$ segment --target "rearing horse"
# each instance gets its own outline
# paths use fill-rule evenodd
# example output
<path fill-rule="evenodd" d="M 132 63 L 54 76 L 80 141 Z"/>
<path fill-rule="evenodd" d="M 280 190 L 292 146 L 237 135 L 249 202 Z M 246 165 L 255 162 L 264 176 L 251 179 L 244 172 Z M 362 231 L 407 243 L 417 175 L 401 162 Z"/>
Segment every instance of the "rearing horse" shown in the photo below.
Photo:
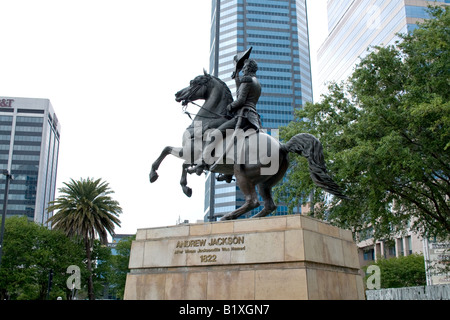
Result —
<path fill-rule="evenodd" d="M 250 133 L 246 132 L 240 144 L 235 143 L 236 138 L 235 133 L 231 136 L 232 150 L 232 159 L 226 155 L 226 161 L 221 161 L 221 156 L 216 154 L 214 166 L 207 166 L 207 170 L 214 172 L 235 176 L 237 184 L 245 196 L 245 204 L 234 211 L 223 216 L 221 220 L 232 220 L 249 211 L 260 206 L 256 191 L 256 186 L 265 203 L 263 209 L 252 217 L 263 217 L 274 211 L 277 207 L 272 198 L 272 188 L 282 179 L 288 168 L 288 153 L 293 152 L 303 156 L 308 160 L 310 175 L 314 183 L 326 191 L 340 198 L 347 198 L 327 173 L 324 160 L 322 145 L 314 136 L 304 133 L 297 134 L 285 144 L 281 144 L 278 140 L 261 131 Z M 182 169 L 182 174 L 180 183 L 184 192 L 189 198 L 192 194 L 192 189 L 187 186 L 187 177 L 188 169 L 204 160 L 205 148 L 212 145 L 205 142 L 205 137 L 217 132 L 213 130 L 218 128 L 225 120 L 232 116 L 227 110 L 227 105 L 233 101 L 232 94 L 224 82 L 204 71 L 203 75 L 198 76 L 190 82 L 189 86 L 175 93 L 177 103 L 181 101 L 184 106 L 191 102 L 201 99 L 205 100 L 192 122 L 183 135 L 183 143 L 181 148 L 165 147 L 158 159 L 153 163 L 149 177 L 152 184 L 158 177 L 157 171 L 164 158 L 170 154 L 185 160 Z M 221 140 L 215 134 L 215 145 L 220 150 L 224 150 Z M 225 149 L 229 151 L 230 140 L 226 142 Z M 236 153 L 240 160 L 236 163 Z M 207 164 L 212 165 L 211 161 Z"/>

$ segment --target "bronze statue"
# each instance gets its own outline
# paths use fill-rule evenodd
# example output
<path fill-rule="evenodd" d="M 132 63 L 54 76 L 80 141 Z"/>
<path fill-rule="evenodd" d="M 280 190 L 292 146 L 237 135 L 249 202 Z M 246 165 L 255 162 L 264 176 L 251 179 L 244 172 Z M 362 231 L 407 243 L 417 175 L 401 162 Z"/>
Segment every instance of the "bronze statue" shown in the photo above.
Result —
<path fill-rule="evenodd" d="M 240 127 L 246 128 L 251 127 L 258 131 L 261 127 L 260 117 L 255 108 L 261 94 L 261 85 L 256 76 L 258 66 L 255 60 L 249 58 L 252 47 L 239 58 L 239 55 L 235 56 L 236 66 L 231 78 L 235 80 L 237 91 L 237 99 L 226 107 L 229 111 L 238 113 L 237 117 L 223 124 L 218 129 L 224 133 L 226 129 Z M 243 76 L 240 80 L 239 73 L 241 69 L 243 72 Z M 244 122 L 238 125 L 240 118 Z M 242 67 L 242 61 L 244 61 Z"/>
<path fill-rule="evenodd" d="M 236 101 L 233 100 L 230 90 L 222 80 L 205 72 L 191 81 L 189 86 L 176 93 L 176 101 L 186 105 L 200 99 L 205 100 L 183 137 L 183 144 L 182 148 L 166 147 L 152 166 L 149 177 L 152 184 L 158 177 L 157 171 L 164 158 L 170 154 L 185 160 L 182 166 L 182 174 L 180 182 L 183 191 L 189 198 L 193 192 L 187 185 L 187 172 L 200 174 L 205 170 L 220 173 L 219 178 L 228 182 L 235 176 L 237 184 L 245 196 L 245 204 L 234 211 L 223 216 L 221 220 L 230 220 L 260 206 L 256 191 L 256 186 L 265 203 L 263 209 L 253 217 L 263 217 L 274 211 L 277 207 L 272 198 L 272 187 L 281 180 L 288 168 L 288 153 L 294 152 L 307 158 L 311 177 L 314 183 L 328 192 L 340 198 L 346 198 L 328 174 L 325 165 L 321 143 L 312 135 L 304 133 L 298 134 L 285 144 L 281 144 L 278 140 L 260 130 L 261 124 L 255 107 L 261 92 L 261 87 L 256 77 L 256 62 L 248 58 L 251 49 L 235 57 L 236 69 L 234 73 L 238 91 Z M 244 76 L 240 79 L 238 73 L 243 68 Z"/>
<path fill-rule="evenodd" d="M 258 66 L 255 60 L 249 58 L 252 48 L 251 46 L 248 50 L 234 57 L 235 66 L 235 70 L 230 77 L 235 80 L 237 91 L 237 99 L 227 105 L 227 109 L 231 117 L 222 123 L 217 129 L 224 137 L 227 130 L 234 129 L 242 129 L 245 131 L 251 128 L 257 131 L 262 127 L 260 117 L 255 108 L 261 94 L 261 85 L 256 76 Z M 207 166 L 204 161 L 202 163 L 192 168 L 188 169 L 188 173 L 196 172 L 199 176 Z M 219 182 L 225 180 L 230 182 L 233 176 L 221 174 L 218 177 Z M 242 69 L 244 76 L 240 80 L 239 73 Z M 216 163 L 209 168 L 214 171 Z M 204 148 L 204 152 L 208 152 L 208 148 Z M 203 160 L 208 155 L 205 154 Z"/>

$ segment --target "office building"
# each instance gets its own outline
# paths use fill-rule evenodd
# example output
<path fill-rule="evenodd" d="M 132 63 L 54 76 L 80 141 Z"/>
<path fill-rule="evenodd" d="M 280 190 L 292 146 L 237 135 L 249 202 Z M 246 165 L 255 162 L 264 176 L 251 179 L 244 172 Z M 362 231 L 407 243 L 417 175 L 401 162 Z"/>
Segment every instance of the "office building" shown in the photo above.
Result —
<path fill-rule="evenodd" d="M 18 215 L 27 216 L 29 220 L 45 225 L 49 217 L 46 209 L 50 201 L 54 201 L 58 160 L 60 133 L 60 125 L 49 99 L 20 98 L 10 97 L 0 97 L 0 169 L 9 171 L 13 178 L 10 183 L 7 210 L 7 216 Z M 5 191 L 6 178 L 4 174 L 0 178 L 0 205 L 3 209 L 3 195 Z"/>
<path fill-rule="evenodd" d="M 345 81 L 352 73 L 357 63 L 368 54 L 371 46 L 385 46 L 394 44 L 400 38 L 395 34 L 400 33 L 406 34 L 417 28 L 417 22 L 429 17 L 426 10 L 428 5 L 446 5 L 450 0 L 427 1 L 421 0 L 371 0 L 363 1 L 341 0 L 328 0 L 327 6 L 328 18 L 328 35 L 318 52 L 318 94 L 325 94 L 329 83 Z"/>
<path fill-rule="evenodd" d="M 357 241 L 358 254 L 361 267 L 371 264 L 380 259 L 390 259 L 388 258 L 407 256 L 413 254 L 421 254 L 423 251 L 423 238 L 418 235 L 409 228 L 406 229 L 393 235 L 392 239 L 386 240 L 385 239 L 375 240 L 373 236 L 374 232 L 373 227 L 369 227 L 358 233 L 355 237 Z"/>
<path fill-rule="evenodd" d="M 370 52 L 370 46 L 386 46 L 391 45 L 400 40 L 397 34 L 404 34 L 412 31 L 418 27 L 417 23 L 429 18 L 427 10 L 428 5 L 448 5 L 450 0 L 427 1 L 419 0 L 372 0 L 362 1 L 340 0 L 328 0 L 328 36 L 318 51 L 319 74 L 318 79 L 318 90 L 320 94 L 327 94 L 327 83 L 344 81 L 349 78 L 358 62 Z M 370 225 L 367 229 L 357 235 L 357 242 L 361 266 L 367 265 L 381 258 L 399 257 L 422 252 L 424 248 L 423 239 L 408 228 L 394 235 L 393 240 L 374 240 L 373 235 L 373 229 Z"/>
<path fill-rule="evenodd" d="M 212 0 L 210 57 L 210 73 L 226 82 L 232 93 L 236 93 L 235 81 L 230 77 L 234 69 L 233 58 L 237 53 L 253 47 L 251 57 L 257 61 L 258 65 L 257 76 L 262 86 L 262 93 L 257 106 L 257 110 L 261 116 L 262 124 L 268 133 L 276 136 L 279 126 L 285 126 L 294 119 L 293 113 L 296 108 L 300 108 L 308 101 L 312 101 L 312 88 L 306 2 L 306 0 Z M 235 183 L 217 182 L 214 174 L 207 174 L 205 190 L 205 220 L 214 221 L 225 214 L 234 210 L 244 204 L 244 198 Z M 287 212 L 286 206 L 280 205 L 277 210 L 276 214 L 282 214 Z M 260 210 L 260 208 L 253 210 L 252 214 Z"/>
<path fill-rule="evenodd" d="M 113 234 L 112 237 L 112 241 L 108 243 L 108 247 L 111 248 L 111 254 L 113 255 L 117 255 L 116 247 L 119 242 L 123 240 L 126 240 L 135 236 L 135 234 Z"/>

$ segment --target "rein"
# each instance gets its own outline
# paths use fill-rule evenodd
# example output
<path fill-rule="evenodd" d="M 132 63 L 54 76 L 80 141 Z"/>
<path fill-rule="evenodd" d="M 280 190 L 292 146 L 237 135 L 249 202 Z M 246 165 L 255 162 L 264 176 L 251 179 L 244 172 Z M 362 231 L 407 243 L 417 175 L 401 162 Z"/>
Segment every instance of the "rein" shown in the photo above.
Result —
<path fill-rule="evenodd" d="M 206 116 L 200 115 L 199 117 L 205 118 L 208 119 L 216 119 L 223 118 L 227 119 L 227 116 L 214 112 L 203 107 L 192 101 L 188 101 L 183 107 L 183 113 L 184 113 L 189 116 L 190 119 L 193 120 L 191 116 L 198 116 L 198 113 L 196 114 L 186 111 L 187 105 L 189 103 L 191 103 L 204 110 L 214 115 L 215 116 Z"/>
<path fill-rule="evenodd" d="M 204 110 L 214 115 L 214 116 L 207 117 L 209 116 L 199 116 L 200 117 L 208 119 L 216 119 L 223 118 L 228 119 L 226 115 L 223 115 L 207 109 L 190 100 L 191 97 L 199 90 L 202 85 L 197 85 L 197 87 L 192 90 L 192 91 L 182 104 L 182 111 L 192 120 L 193 120 L 191 116 L 198 116 L 198 114 L 194 114 L 187 111 L 186 110 L 189 103 L 191 103 L 200 108 L 200 110 Z"/>

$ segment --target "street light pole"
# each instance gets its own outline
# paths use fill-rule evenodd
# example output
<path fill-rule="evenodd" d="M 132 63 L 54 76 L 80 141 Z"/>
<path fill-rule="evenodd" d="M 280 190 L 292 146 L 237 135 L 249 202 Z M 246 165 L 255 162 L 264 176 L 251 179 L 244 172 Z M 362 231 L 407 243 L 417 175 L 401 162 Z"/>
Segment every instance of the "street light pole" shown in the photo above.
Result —
<path fill-rule="evenodd" d="M 8 170 L 3 170 L 3 175 L 7 176 L 6 177 L 5 188 L 3 206 L 2 218 L 0 234 L 0 266 L 1 268 L 2 257 L 3 245 L 3 241 L 5 224 L 7 208 L 8 195 L 9 191 L 10 180 L 12 180 L 12 176 Z"/>

